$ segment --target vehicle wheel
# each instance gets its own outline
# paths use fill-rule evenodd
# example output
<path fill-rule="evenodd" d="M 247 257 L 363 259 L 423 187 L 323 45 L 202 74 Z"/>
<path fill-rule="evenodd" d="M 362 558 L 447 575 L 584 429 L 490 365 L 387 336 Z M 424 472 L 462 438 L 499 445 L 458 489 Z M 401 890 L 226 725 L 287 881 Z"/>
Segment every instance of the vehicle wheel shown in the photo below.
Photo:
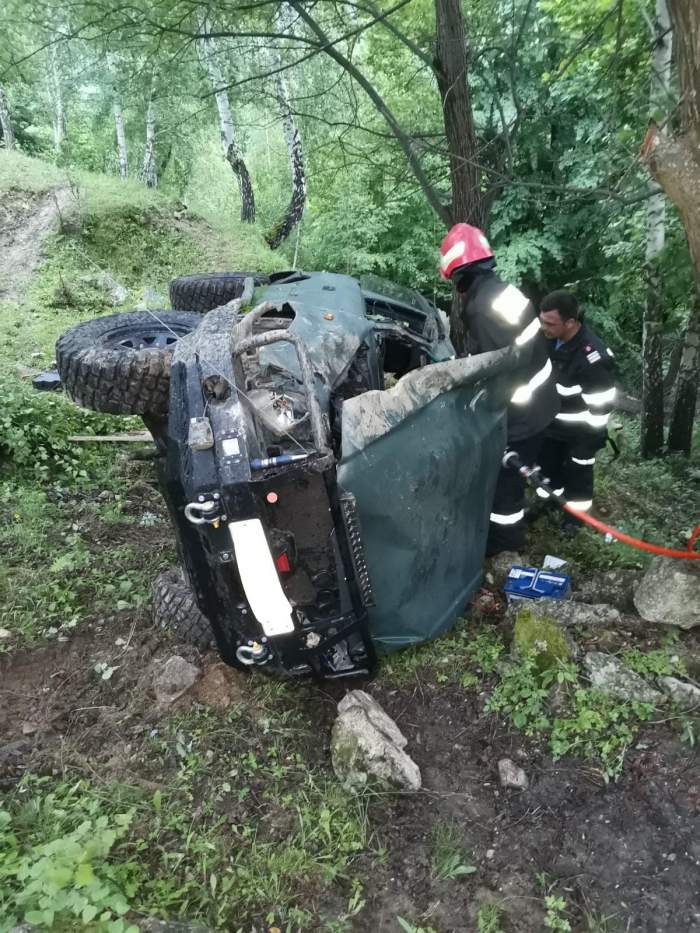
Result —
<path fill-rule="evenodd" d="M 83 407 L 106 413 L 130 415 L 164 415 L 168 411 L 170 371 L 173 348 L 178 339 L 194 330 L 202 320 L 197 314 L 159 310 L 114 314 L 78 324 L 65 332 L 56 343 L 56 358 L 61 381 L 68 397 Z"/>
<path fill-rule="evenodd" d="M 169 291 L 171 304 L 174 309 L 205 313 L 226 303 L 242 295 L 246 277 L 252 277 L 256 286 L 269 284 L 269 278 L 259 273 L 231 272 L 229 273 L 211 273 L 183 276 L 171 281 Z"/>
<path fill-rule="evenodd" d="M 154 621 L 158 627 L 172 632 L 179 641 L 197 646 L 202 649 L 207 649 L 215 644 L 214 636 L 209 622 L 198 607 L 195 596 L 180 568 L 170 568 L 157 576 L 153 587 Z"/>

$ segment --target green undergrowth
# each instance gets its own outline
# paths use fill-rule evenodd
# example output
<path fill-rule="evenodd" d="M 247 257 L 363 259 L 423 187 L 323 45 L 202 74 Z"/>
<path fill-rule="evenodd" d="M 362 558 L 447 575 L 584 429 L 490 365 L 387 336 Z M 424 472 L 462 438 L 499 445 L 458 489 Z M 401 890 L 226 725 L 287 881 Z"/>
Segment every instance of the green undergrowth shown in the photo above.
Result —
<path fill-rule="evenodd" d="M 199 707 L 164 721 L 143 741 L 139 771 L 145 779 L 138 785 L 94 782 L 65 773 L 59 778 L 26 776 L 0 806 L 0 932 L 23 920 L 68 930 L 90 921 L 93 929 L 123 933 L 147 915 L 198 920 L 215 929 L 237 931 L 278 926 L 284 930 L 323 929 L 333 933 L 349 932 L 351 919 L 365 908 L 361 885 L 355 874 L 356 860 L 371 853 L 366 797 L 347 796 L 308 751 L 312 730 L 299 711 L 276 695 L 271 706 L 264 690 L 253 687 L 247 704 L 219 714 Z M 317 905 L 325 889 L 332 888 L 340 904 L 326 925 L 321 925 Z"/>
<path fill-rule="evenodd" d="M 408 686 L 412 683 L 434 683 L 476 692 L 485 698 L 482 703 L 483 712 L 497 714 L 523 733 L 541 741 L 554 759 L 570 756 L 588 760 L 605 781 L 615 780 L 622 771 L 627 750 L 633 745 L 639 729 L 655 712 L 652 704 L 614 699 L 590 687 L 581 666 L 571 658 L 569 643 L 556 623 L 543 621 L 524 611 L 515 626 L 515 635 L 506 637 L 502 628 L 483 622 L 462 622 L 449 634 L 427 645 L 386 658 L 382 663 L 381 678 L 391 685 Z M 622 662 L 641 674 L 653 677 L 662 674 L 684 675 L 685 667 L 673 641 L 668 639 L 665 644 L 644 650 L 632 646 L 622 653 Z"/>

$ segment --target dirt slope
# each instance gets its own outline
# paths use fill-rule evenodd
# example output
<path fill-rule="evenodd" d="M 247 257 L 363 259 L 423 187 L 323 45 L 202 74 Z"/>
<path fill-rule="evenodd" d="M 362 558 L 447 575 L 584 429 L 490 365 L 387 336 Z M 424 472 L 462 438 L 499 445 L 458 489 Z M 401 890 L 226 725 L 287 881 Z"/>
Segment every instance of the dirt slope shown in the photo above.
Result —
<path fill-rule="evenodd" d="M 47 235 L 58 228 L 61 215 L 71 201 L 71 191 L 65 187 L 59 187 L 40 194 L 18 191 L 11 191 L 0 199 L 0 300 L 12 301 L 19 298 L 31 277 L 40 260 L 43 241 Z"/>

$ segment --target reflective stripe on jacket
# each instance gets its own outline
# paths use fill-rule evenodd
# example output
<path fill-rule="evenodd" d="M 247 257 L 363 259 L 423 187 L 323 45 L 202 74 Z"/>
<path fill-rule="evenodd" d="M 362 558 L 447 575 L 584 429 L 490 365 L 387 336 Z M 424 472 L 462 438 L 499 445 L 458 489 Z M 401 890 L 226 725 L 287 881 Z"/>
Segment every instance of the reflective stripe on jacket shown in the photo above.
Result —
<path fill-rule="evenodd" d="M 520 290 L 503 282 L 494 272 L 489 270 L 477 275 L 465 294 L 464 301 L 466 323 L 473 353 L 485 352 L 515 345 L 521 349 L 520 363 L 513 375 L 513 391 L 508 409 L 508 441 L 515 442 L 539 433 L 552 421 L 559 409 L 559 402 L 552 374 L 552 362 L 549 357 L 548 342 L 541 333 L 538 316 L 532 304 Z"/>
<path fill-rule="evenodd" d="M 556 385 L 562 408 L 550 428 L 549 434 L 594 451 L 603 446 L 607 438 L 607 428 L 615 397 L 615 367 L 612 353 L 595 333 L 584 324 L 579 331 L 571 340 L 556 347 L 556 341 L 549 341 Z"/>

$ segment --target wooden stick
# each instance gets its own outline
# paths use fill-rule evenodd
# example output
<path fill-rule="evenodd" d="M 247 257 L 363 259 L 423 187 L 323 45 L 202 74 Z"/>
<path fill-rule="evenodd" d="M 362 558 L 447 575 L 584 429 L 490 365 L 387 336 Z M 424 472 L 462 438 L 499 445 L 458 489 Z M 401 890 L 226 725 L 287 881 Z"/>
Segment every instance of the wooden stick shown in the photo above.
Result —
<path fill-rule="evenodd" d="M 68 440 L 71 442 L 80 443 L 113 442 L 118 443 L 136 443 L 153 442 L 153 437 L 149 431 L 137 431 L 106 435 L 83 435 L 69 436 Z"/>

